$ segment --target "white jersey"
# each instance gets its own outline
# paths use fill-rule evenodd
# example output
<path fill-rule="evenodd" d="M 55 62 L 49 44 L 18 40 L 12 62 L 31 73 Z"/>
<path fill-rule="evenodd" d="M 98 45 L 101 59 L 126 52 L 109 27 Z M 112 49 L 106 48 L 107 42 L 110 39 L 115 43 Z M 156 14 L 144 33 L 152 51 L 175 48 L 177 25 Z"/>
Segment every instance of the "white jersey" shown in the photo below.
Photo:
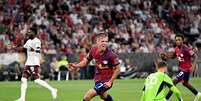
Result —
<path fill-rule="evenodd" d="M 40 51 L 41 45 L 41 41 L 37 38 L 33 38 L 35 39 L 31 39 L 27 40 L 27 41 L 24 45 L 23 47 L 27 49 L 27 59 L 25 65 L 40 65 L 40 53 L 35 51 L 39 51 Z M 34 50 L 34 51 L 31 51 L 31 48 L 35 49 Z"/>

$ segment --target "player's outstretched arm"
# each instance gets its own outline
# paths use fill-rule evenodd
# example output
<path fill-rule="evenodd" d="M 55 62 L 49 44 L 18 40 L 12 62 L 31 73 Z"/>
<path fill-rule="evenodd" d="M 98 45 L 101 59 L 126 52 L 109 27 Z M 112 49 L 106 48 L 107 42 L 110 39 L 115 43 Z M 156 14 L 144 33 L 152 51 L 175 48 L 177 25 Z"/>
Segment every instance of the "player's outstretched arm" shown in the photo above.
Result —
<path fill-rule="evenodd" d="M 181 92 L 174 86 L 173 85 L 170 89 L 175 95 L 178 99 L 179 101 L 183 101 L 183 99 L 181 97 Z"/>
<path fill-rule="evenodd" d="M 26 52 L 27 50 L 32 51 L 39 52 L 38 51 L 37 49 L 37 51 L 33 50 L 35 49 L 31 47 L 26 46 L 28 47 L 24 46 L 14 46 L 11 48 L 17 51 Z M 39 49 L 40 52 L 40 47 Z"/>
<path fill-rule="evenodd" d="M 165 61 L 169 59 L 173 59 L 177 57 L 176 56 L 175 52 L 162 52 L 164 53 L 160 53 L 159 56 L 163 61 Z"/>
<path fill-rule="evenodd" d="M 22 52 L 26 52 L 27 49 L 21 46 L 12 46 L 12 50 L 13 48 L 14 50 L 20 52 L 18 51 Z"/>
<path fill-rule="evenodd" d="M 88 61 L 85 57 L 83 60 L 76 64 L 77 63 L 70 63 L 69 66 L 70 69 L 74 69 L 86 67 L 89 63 L 91 61 Z"/>
<path fill-rule="evenodd" d="M 169 89 L 173 92 L 178 99 L 179 101 L 183 101 L 181 97 L 181 93 L 174 85 L 170 77 L 166 74 L 165 75 L 164 82 Z"/>

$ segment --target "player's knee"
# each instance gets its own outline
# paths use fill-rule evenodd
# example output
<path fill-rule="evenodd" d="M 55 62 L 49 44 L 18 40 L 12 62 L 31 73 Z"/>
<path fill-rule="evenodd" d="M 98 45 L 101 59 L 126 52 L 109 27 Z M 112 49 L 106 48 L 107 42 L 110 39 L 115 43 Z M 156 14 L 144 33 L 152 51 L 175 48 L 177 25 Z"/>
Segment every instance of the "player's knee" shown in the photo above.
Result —
<path fill-rule="evenodd" d="M 21 78 L 21 89 L 22 89 L 26 90 L 27 88 L 27 79 L 25 78 Z"/>
<path fill-rule="evenodd" d="M 35 79 L 34 82 L 36 83 L 40 82 L 40 79 Z"/>
<path fill-rule="evenodd" d="M 176 81 L 173 81 L 174 86 L 176 83 Z"/>
<path fill-rule="evenodd" d="M 185 86 L 188 85 L 188 81 L 184 81 L 181 83 Z"/>
<path fill-rule="evenodd" d="M 21 82 L 24 83 L 28 82 L 27 81 L 27 79 L 25 78 L 21 78 Z"/>
<path fill-rule="evenodd" d="M 92 98 L 91 97 L 87 96 L 84 96 L 83 101 L 88 101 Z"/>
<path fill-rule="evenodd" d="M 178 82 L 178 80 L 173 80 L 173 84 L 176 85 Z"/>

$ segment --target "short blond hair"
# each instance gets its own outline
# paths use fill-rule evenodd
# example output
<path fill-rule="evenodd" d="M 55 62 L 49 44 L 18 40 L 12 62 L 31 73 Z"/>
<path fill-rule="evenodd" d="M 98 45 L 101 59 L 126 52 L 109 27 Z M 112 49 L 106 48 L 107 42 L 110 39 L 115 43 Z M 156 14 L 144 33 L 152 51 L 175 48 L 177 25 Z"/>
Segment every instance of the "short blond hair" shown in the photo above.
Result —
<path fill-rule="evenodd" d="M 96 39 L 99 38 L 103 38 L 108 37 L 108 34 L 103 32 L 101 33 L 100 33 L 96 35 Z"/>

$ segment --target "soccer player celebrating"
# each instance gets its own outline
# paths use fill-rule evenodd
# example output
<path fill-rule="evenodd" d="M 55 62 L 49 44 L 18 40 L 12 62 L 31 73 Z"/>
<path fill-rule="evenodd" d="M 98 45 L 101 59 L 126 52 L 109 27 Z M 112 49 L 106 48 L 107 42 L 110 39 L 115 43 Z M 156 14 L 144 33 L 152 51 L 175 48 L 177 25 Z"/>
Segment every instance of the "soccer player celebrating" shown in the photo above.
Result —
<path fill-rule="evenodd" d="M 195 95 L 196 95 L 195 100 L 193 101 L 198 101 L 200 96 L 201 96 L 201 93 L 196 90 L 189 82 L 189 80 L 190 74 L 194 67 L 195 66 L 197 57 L 193 50 L 185 45 L 184 42 L 184 36 L 179 34 L 175 36 L 176 45 L 175 50 L 174 52 L 166 53 L 168 54 L 164 53 L 165 54 L 161 55 L 161 58 L 165 60 L 171 58 L 176 58 L 176 56 L 179 62 L 179 70 L 177 76 L 176 74 L 176 79 L 173 80 L 174 85 L 175 85 L 180 82 L 182 82 L 182 84 L 186 87 Z M 168 101 L 172 94 L 172 92 L 171 91 L 167 94 L 166 98 Z"/>
<path fill-rule="evenodd" d="M 108 91 L 112 86 L 113 82 L 120 72 L 119 61 L 117 56 L 112 50 L 107 47 L 108 43 L 108 35 L 105 33 L 99 33 L 96 37 L 96 42 L 95 46 L 93 46 L 87 56 L 83 60 L 76 64 L 75 63 L 71 63 L 70 66 L 71 69 L 75 69 L 85 67 L 93 59 L 94 59 L 96 63 L 95 74 L 95 78 L 94 76 L 95 81 L 95 85 L 93 89 L 88 90 L 84 96 L 83 101 L 89 101 L 94 97 L 98 95 L 101 96 L 99 97 L 105 101 L 113 101 L 112 97 L 107 93 L 107 89 Z"/>
<path fill-rule="evenodd" d="M 57 95 L 57 89 L 56 89 L 52 87 L 44 81 L 40 79 L 40 75 L 39 71 L 40 65 L 40 55 L 41 41 L 36 37 L 37 35 L 37 30 L 33 28 L 31 28 L 28 33 L 29 39 L 28 39 L 23 47 L 24 48 L 26 49 L 27 53 L 27 59 L 25 65 L 25 67 L 23 71 L 23 77 L 21 79 L 21 95 L 19 99 L 15 101 L 25 101 L 26 92 L 27 86 L 27 79 L 32 75 L 34 78 L 35 79 L 34 82 L 50 90 L 52 95 L 53 99 L 56 99 Z"/>
<path fill-rule="evenodd" d="M 164 87 L 167 87 L 175 94 L 179 101 L 184 101 L 181 98 L 181 94 L 179 90 L 174 86 L 172 81 L 170 77 L 166 74 L 164 73 L 167 72 L 167 66 L 166 62 L 162 61 L 158 63 L 157 64 L 158 71 L 155 73 L 150 74 L 147 78 L 146 77 L 145 84 L 143 90 L 143 94 L 141 98 L 141 101 L 166 101 L 165 96 L 165 92 Z"/>

